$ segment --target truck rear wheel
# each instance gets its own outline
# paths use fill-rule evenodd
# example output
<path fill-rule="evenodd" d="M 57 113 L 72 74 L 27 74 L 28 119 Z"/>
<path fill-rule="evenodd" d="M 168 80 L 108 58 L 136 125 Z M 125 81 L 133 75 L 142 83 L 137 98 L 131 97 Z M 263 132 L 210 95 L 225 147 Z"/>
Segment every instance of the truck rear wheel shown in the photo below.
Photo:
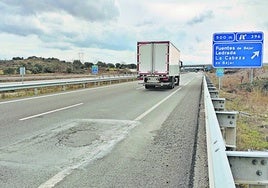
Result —
<path fill-rule="evenodd" d="M 168 85 L 169 90 L 170 89 L 173 89 L 175 85 L 175 79 L 176 78 L 172 77 L 170 79 L 170 85 Z"/>
<path fill-rule="evenodd" d="M 180 76 L 176 76 L 175 79 L 176 77 L 176 81 L 175 85 L 178 86 L 179 86 L 180 80 Z"/>

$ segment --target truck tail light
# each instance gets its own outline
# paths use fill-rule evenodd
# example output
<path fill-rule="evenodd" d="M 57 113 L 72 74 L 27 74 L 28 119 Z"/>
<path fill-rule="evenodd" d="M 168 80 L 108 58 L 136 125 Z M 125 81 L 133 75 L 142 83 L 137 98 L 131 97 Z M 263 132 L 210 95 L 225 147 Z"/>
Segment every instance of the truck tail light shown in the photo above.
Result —
<path fill-rule="evenodd" d="M 137 78 L 137 80 L 143 80 L 143 76 L 141 75 L 140 74 Z"/>
<path fill-rule="evenodd" d="M 164 77 L 163 76 L 162 81 L 168 81 L 170 79 L 168 77 Z"/>

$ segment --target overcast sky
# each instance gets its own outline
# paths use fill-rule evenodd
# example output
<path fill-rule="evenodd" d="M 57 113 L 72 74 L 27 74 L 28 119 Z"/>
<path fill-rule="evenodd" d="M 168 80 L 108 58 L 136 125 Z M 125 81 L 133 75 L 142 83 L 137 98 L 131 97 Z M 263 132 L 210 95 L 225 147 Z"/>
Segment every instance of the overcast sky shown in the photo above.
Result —
<path fill-rule="evenodd" d="M 181 59 L 186 64 L 207 64 L 212 63 L 212 35 L 217 32 L 260 31 L 264 32 L 265 43 L 268 39 L 268 0 L 167 0 L 48 0 L 0 0 L 0 59 L 10 59 L 13 57 L 22 57 L 26 58 L 30 56 L 46 57 L 54 57 L 63 60 L 72 61 L 80 58 L 85 62 L 92 62 L 103 61 L 109 63 L 136 63 L 136 41 L 168 40 L 181 50 Z M 268 53 L 266 53 L 267 45 L 264 45 L 264 62 L 268 62 Z"/>

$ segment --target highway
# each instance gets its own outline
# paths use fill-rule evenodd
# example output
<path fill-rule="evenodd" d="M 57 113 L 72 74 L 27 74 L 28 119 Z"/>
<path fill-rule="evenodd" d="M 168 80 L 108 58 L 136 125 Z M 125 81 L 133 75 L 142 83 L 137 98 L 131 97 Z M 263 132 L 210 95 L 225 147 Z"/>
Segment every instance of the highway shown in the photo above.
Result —
<path fill-rule="evenodd" d="M 194 183 L 194 164 L 196 152 L 196 139 L 199 121 L 198 117 L 200 101 L 202 80 L 203 76 L 201 73 L 188 73 L 181 76 L 181 84 L 173 89 L 157 89 L 147 90 L 136 82 L 130 82 L 99 87 L 6 101 L 0 101 L 0 187 L 37 187 L 42 188 L 57 187 L 192 187 Z"/>

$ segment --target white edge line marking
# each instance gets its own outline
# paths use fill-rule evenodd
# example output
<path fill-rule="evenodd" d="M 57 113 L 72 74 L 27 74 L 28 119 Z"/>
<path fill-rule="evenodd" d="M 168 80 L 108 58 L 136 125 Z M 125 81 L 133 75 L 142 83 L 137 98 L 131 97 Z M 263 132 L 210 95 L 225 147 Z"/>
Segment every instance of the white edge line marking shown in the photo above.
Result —
<path fill-rule="evenodd" d="M 134 119 L 134 121 L 138 121 L 145 117 L 147 115 L 159 106 L 164 102 L 167 100 L 177 92 L 181 89 L 183 88 L 181 87 L 179 88 L 163 99 L 159 102 L 143 113 Z M 187 85 L 195 79 L 193 79 L 191 80 L 184 85 L 185 86 Z"/>
<path fill-rule="evenodd" d="M 180 88 L 179 88 L 163 99 L 152 107 L 140 115 L 136 118 L 135 117 L 134 121 L 138 121 L 145 117 L 145 116 L 151 112 L 160 105 L 172 96 L 182 88 L 181 86 Z"/>
<path fill-rule="evenodd" d="M 30 119 L 44 115 L 50 114 L 53 113 L 64 110 L 78 106 L 82 105 L 84 103 L 79 103 L 74 105 L 73 105 L 57 109 L 49 111 L 42 113 L 27 117 L 19 119 L 21 121 L 27 120 Z"/>

